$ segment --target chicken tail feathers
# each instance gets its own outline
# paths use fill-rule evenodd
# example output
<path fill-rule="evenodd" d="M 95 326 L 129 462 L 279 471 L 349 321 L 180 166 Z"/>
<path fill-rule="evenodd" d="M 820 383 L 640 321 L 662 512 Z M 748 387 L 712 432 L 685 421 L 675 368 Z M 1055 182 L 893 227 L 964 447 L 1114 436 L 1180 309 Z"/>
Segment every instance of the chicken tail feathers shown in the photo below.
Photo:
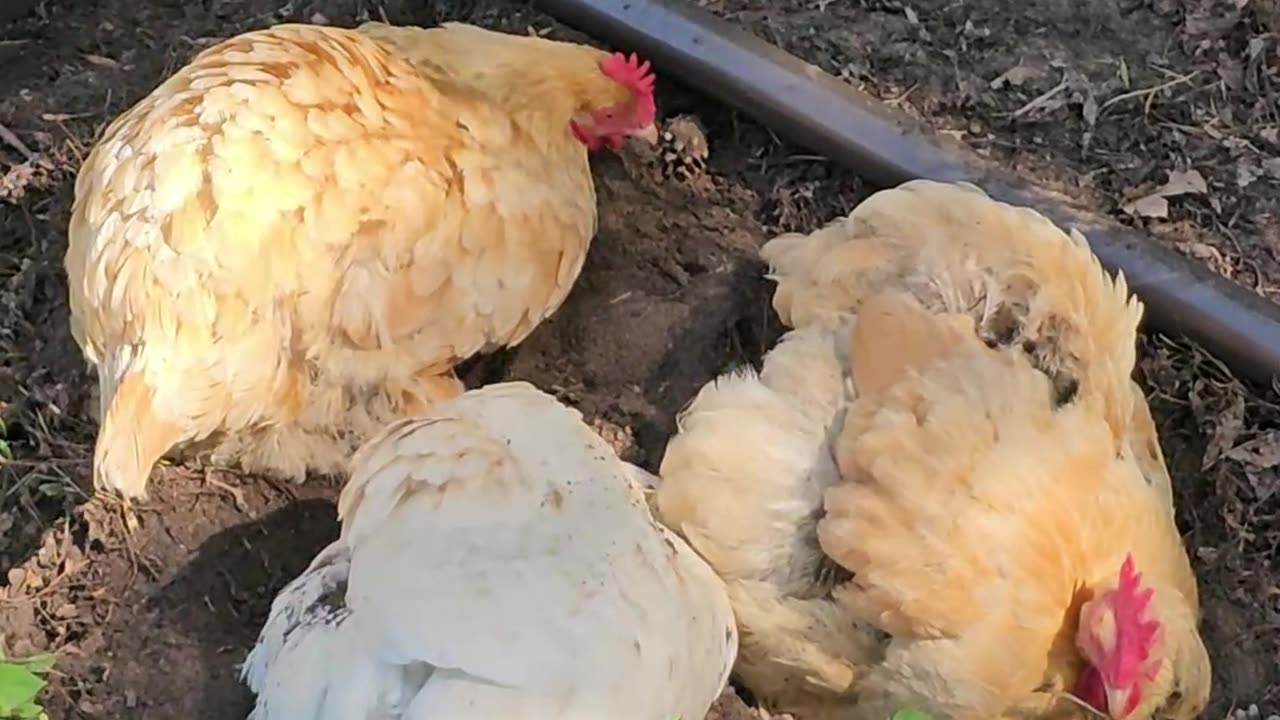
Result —
<path fill-rule="evenodd" d="M 331 544 L 315 557 L 307 569 L 285 587 L 273 601 L 268 618 L 242 668 L 241 679 L 256 693 L 261 693 L 271 667 L 280 656 L 295 631 L 303 630 L 318 623 L 335 624 L 350 614 L 345 605 L 345 591 L 350 568 L 350 551 L 341 540 Z"/>
<path fill-rule="evenodd" d="M 341 540 L 323 550 L 305 571 L 286 586 L 273 601 L 268 619 L 241 669 L 240 678 L 258 698 L 247 720 L 285 720 L 293 718 L 324 720 L 335 718 L 384 716 L 370 713 L 369 698 L 387 698 L 379 693 L 362 692 L 368 685 L 377 683 L 379 666 L 373 660 L 351 644 L 352 633 L 348 633 L 351 614 L 345 601 L 351 559 L 349 548 Z"/>

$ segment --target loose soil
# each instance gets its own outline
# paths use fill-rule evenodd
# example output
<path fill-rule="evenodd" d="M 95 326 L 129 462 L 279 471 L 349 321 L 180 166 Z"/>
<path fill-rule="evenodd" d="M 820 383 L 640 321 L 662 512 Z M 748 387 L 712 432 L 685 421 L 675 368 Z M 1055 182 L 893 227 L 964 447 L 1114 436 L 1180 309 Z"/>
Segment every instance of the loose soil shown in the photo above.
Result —
<path fill-rule="evenodd" d="M 62 651 L 46 700 L 51 718 L 243 718 L 250 703 L 235 674 L 275 595 L 336 532 L 333 504 L 339 481 L 319 478 L 297 486 L 178 465 L 157 470 L 138 533 L 128 538 L 110 505 L 84 499 L 92 437 L 93 381 L 69 336 L 61 261 L 74 172 L 104 125 L 211 41 L 283 20 L 350 24 L 371 18 L 426 25 L 454 18 L 500 29 L 586 39 L 526 7 L 489 0 L 369 1 L 179 0 L 46 0 L 0 30 L 0 121 L 20 142 L 0 138 L 0 407 L 14 459 L 0 469 L 0 631 L 8 652 Z M 1071 189 L 1099 208 L 1125 215 L 1120 206 L 1167 182 L 1169 172 L 1199 171 L 1206 189 L 1168 198 L 1168 218 L 1139 217 L 1157 236 L 1261 293 L 1280 299 L 1280 237 L 1276 225 L 1276 37 L 1262 32 L 1267 16 L 1229 2 L 1225 16 L 1194 0 L 1128 4 L 1062 0 L 791 3 L 731 1 L 706 6 L 956 134 L 1036 180 Z M 634 461 L 654 470 L 679 409 L 700 385 L 731 366 L 756 360 L 778 333 L 754 249 L 773 232 L 808 228 L 849 210 L 869 192 L 856 178 L 663 78 L 659 85 L 660 112 L 672 137 L 658 152 L 600 155 L 596 164 L 602 226 L 581 279 L 564 308 L 517 349 L 470 363 L 467 384 L 527 379 L 576 405 Z M 1280 398 L 1236 381 L 1212 356 L 1173 338 L 1146 337 L 1141 367 L 1178 489 L 1181 525 L 1202 578 L 1206 636 L 1216 660 L 1213 717 L 1256 703 L 1265 715 L 1280 706 L 1280 592 L 1275 548 L 1280 542 Z M 714 711 L 724 720 L 752 717 L 734 697 Z M 711 151 L 704 167 L 692 151 L 704 137 Z M 1032 103 L 1066 79 L 1064 89 Z"/>

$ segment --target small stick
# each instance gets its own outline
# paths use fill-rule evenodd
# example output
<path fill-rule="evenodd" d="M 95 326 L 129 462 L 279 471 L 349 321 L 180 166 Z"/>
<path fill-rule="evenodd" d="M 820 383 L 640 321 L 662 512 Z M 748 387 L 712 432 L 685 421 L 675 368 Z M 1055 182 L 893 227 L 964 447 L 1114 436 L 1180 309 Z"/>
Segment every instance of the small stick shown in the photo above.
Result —
<path fill-rule="evenodd" d="M 1116 103 L 1133 98 L 1145 96 L 1149 100 L 1157 93 L 1189 81 L 1198 75 L 1200 71 L 1196 70 L 1185 75 L 1177 76 L 1168 81 L 1152 87 L 1134 90 L 1122 93 L 1107 100 L 1098 108 L 1100 113 Z M 1149 101 L 1144 109 L 1149 110 L 1150 105 Z"/>
<path fill-rule="evenodd" d="M 1016 119 L 1044 105 L 1055 96 L 1068 88 L 1069 82 L 1065 77 L 1059 84 L 1030 101 L 1013 113 L 1011 117 Z"/>
<path fill-rule="evenodd" d="M 7 143 L 23 155 L 27 161 L 34 161 L 36 157 L 35 153 L 16 135 L 5 126 L 0 123 L 0 139 Z"/>

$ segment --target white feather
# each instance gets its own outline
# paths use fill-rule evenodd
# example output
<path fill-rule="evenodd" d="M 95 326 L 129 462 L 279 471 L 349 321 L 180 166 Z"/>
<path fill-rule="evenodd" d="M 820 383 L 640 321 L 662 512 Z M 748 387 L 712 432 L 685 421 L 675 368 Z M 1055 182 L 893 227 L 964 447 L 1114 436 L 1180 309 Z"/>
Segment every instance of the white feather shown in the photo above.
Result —
<path fill-rule="evenodd" d="M 252 720 L 517 717 L 532 720 L 648 720 L 701 719 L 724 687 L 737 650 L 737 632 L 723 585 L 706 564 L 677 537 L 653 521 L 631 469 L 573 411 L 526 383 L 503 383 L 468 392 L 425 417 L 393 423 L 358 452 L 338 507 L 344 523 L 341 538 L 282 592 L 243 673 L 259 700 Z M 321 601 L 345 580 L 345 601 L 337 612 Z"/>

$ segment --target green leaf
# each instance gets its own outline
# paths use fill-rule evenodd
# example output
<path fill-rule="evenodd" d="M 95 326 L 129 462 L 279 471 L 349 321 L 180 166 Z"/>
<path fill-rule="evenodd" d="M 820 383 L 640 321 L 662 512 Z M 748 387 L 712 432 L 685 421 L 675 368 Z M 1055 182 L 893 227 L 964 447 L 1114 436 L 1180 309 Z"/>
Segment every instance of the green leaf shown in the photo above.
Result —
<path fill-rule="evenodd" d="M 21 659 L 12 659 L 8 660 L 9 663 L 21 666 L 38 675 L 42 675 L 47 673 L 54 667 L 57 657 L 53 654 L 40 654 Z"/>
<path fill-rule="evenodd" d="M 39 708 L 32 703 L 46 683 L 37 675 L 27 668 L 17 663 L 6 662 L 0 664 L 0 717 L 9 717 L 16 716 L 22 718 L 35 716 L 27 709 L 34 708 L 38 714 Z"/>
<path fill-rule="evenodd" d="M 24 704 L 16 709 L 12 716 L 20 720 L 36 720 L 47 717 L 44 715 L 43 708 L 33 700 Z"/>
<path fill-rule="evenodd" d="M 904 708 L 899 710 L 893 715 L 891 720 L 931 720 L 931 718 L 926 714 L 917 710 Z"/>

